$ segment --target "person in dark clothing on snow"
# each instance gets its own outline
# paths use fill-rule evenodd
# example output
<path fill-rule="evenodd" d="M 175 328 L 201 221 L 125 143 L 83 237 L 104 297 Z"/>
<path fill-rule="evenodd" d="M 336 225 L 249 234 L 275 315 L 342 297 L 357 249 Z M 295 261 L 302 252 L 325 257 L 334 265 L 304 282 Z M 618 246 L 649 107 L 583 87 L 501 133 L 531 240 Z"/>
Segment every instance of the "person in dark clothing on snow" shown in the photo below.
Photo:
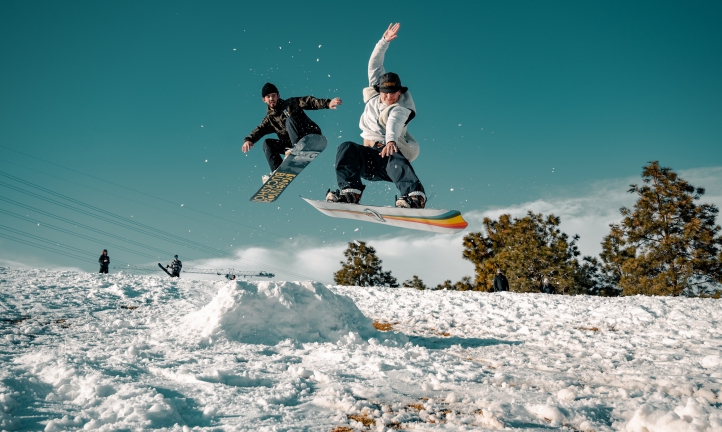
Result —
<path fill-rule="evenodd" d="M 542 285 L 540 287 L 540 291 L 541 293 L 550 294 L 555 294 L 556 289 L 555 288 L 550 282 L 548 278 L 544 278 L 543 281 Z"/>
<path fill-rule="evenodd" d="M 501 269 L 497 269 L 496 274 L 493 281 L 493 292 L 498 292 L 509 291 L 509 284 L 507 279 L 502 273 Z"/>
<path fill-rule="evenodd" d="M 108 250 L 104 249 L 98 261 L 100 265 L 100 268 L 99 273 L 103 273 L 108 274 L 109 264 L 110 263 L 109 256 L 107 255 L 107 251 Z"/>
<path fill-rule="evenodd" d="M 360 180 L 393 182 L 399 190 L 401 195 L 395 202 L 396 207 L 409 208 L 425 208 L 426 196 L 423 187 L 410 163 L 419 155 L 419 144 L 407 130 L 407 125 L 416 115 L 416 108 L 408 88 L 402 86 L 399 76 L 395 73 L 385 71 L 383 63 L 386 51 L 391 41 L 396 39 L 400 23 L 390 25 L 372 52 L 368 66 L 369 87 L 363 90 L 365 107 L 359 123 L 363 140 L 363 146 L 350 141 L 341 144 L 337 149 L 336 164 L 337 183 L 340 189 L 335 191 L 327 190 L 326 201 L 333 202 L 358 204 L 365 187 Z"/>
<path fill-rule="evenodd" d="M 327 99 L 318 99 L 312 96 L 294 97 L 285 100 L 280 98 L 280 94 L 276 86 L 267 82 L 262 89 L 262 99 L 267 105 L 266 117 L 261 122 L 244 140 L 242 151 L 246 154 L 263 136 L 273 133 L 277 133 L 278 139 L 266 139 L 262 146 L 272 174 L 282 162 L 281 154 L 288 154 L 293 146 L 303 137 L 310 134 L 322 134 L 320 127 L 307 116 L 304 110 L 333 109 L 342 104 L 341 98 Z M 263 176 L 264 183 L 268 176 Z"/>
<path fill-rule="evenodd" d="M 178 255 L 174 255 L 174 260 L 171 264 L 166 266 L 166 268 L 170 268 L 171 270 L 171 277 L 180 277 L 180 273 L 182 268 L 182 262 L 178 259 Z"/>

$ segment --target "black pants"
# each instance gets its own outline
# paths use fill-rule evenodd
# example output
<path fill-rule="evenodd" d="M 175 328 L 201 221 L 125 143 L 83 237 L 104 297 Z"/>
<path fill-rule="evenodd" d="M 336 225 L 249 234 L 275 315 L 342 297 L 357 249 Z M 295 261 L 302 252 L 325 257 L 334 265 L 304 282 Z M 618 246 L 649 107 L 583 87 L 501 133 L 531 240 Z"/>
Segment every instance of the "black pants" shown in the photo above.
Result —
<path fill-rule="evenodd" d="M 293 147 L 300 139 L 310 134 L 322 134 L 319 126 L 310 120 L 296 121 L 293 117 L 288 116 L 285 123 L 289 141 L 277 139 L 268 139 L 264 140 L 263 149 L 271 171 L 275 171 L 281 164 L 283 160 L 280 155 L 285 153 L 289 149 Z"/>
<path fill-rule="evenodd" d="M 101 265 L 100 268 L 99 273 L 106 273 L 107 275 L 109 267 L 105 265 Z"/>
<path fill-rule="evenodd" d="M 389 157 L 381 157 L 379 149 L 364 146 L 348 141 L 338 146 L 336 160 L 336 172 L 338 185 L 340 189 L 350 188 L 363 190 L 362 178 L 371 181 L 382 181 L 393 182 L 399 190 L 402 196 L 415 191 L 424 192 L 424 189 L 409 161 L 399 152 L 395 153 Z"/>

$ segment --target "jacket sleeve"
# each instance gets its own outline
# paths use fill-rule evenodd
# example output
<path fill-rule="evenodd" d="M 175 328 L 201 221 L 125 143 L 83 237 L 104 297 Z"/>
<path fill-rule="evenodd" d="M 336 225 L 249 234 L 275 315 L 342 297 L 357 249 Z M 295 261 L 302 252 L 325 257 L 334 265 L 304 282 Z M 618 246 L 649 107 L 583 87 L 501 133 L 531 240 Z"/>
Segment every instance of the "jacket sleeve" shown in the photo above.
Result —
<path fill-rule="evenodd" d="M 255 128 L 248 136 L 244 138 L 244 142 L 249 141 L 255 144 L 257 142 L 264 136 L 275 132 L 275 130 L 271 124 L 267 115 L 258 127 Z"/>
<path fill-rule="evenodd" d="M 290 98 L 293 100 L 291 102 L 295 104 L 300 108 L 304 110 L 328 109 L 331 99 L 319 99 L 312 96 L 303 96 L 305 97 Z"/>
<path fill-rule="evenodd" d="M 389 43 L 383 38 L 376 44 L 369 60 L 368 69 L 369 86 L 373 87 L 378 84 L 378 80 L 385 72 L 383 64 L 386 51 L 388 49 Z"/>
<path fill-rule="evenodd" d="M 412 112 L 412 111 L 407 108 L 400 106 L 395 106 L 390 110 L 386 128 L 386 134 L 385 138 L 386 142 L 398 141 L 398 138 L 402 136 L 404 127 L 407 123 Z"/>

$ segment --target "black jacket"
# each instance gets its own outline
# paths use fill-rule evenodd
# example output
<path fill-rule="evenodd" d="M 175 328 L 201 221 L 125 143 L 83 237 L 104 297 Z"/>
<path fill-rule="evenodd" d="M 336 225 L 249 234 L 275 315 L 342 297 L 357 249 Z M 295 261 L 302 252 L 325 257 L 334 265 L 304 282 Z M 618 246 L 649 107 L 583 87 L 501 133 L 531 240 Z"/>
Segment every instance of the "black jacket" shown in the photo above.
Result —
<path fill-rule="evenodd" d="M 181 269 L 182 267 L 182 263 L 180 260 L 176 259 L 174 259 L 174 261 L 170 264 L 171 268 L 173 274 L 180 274 Z"/>
<path fill-rule="evenodd" d="M 540 292 L 542 293 L 551 294 L 555 294 L 556 289 L 555 288 L 552 284 L 544 285 L 542 282 L 542 285 L 540 287 Z"/>
<path fill-rule="evenodd" d="M 509 286 L 507 278 L 502 274 L 498 274 L 494 277 L 493 284 L 493 292 L 509 291 Z"/>
<path fill-rule="evenodd" d="M 285 100 L 280 98 L 274 110 L 268 106 L 266 116 L 262 121 L 243 141 L 249 141 L 255 144 L 264 136 L 272 133 L 276 133 L 281 141 L 286 144 L 290 145 L 290 139 L 286 130 L 285 122 L 289 114 L 300 124 L 314 123 L 310 120 L 303 110 L 309 110 L 328 109 L 331 99 L 318 99 L 312 96 L 305 96 L 303 97 L 295 97 Z"/>
<path fill-rule="evenodd" d="M 105 267 L 109 266 L 110 262 L 109 255 L 103 255 L 101 254 L 98 261 L 99 262 L 101 266 Z M 107 262 L 104 261 L 107 260 Z"/>

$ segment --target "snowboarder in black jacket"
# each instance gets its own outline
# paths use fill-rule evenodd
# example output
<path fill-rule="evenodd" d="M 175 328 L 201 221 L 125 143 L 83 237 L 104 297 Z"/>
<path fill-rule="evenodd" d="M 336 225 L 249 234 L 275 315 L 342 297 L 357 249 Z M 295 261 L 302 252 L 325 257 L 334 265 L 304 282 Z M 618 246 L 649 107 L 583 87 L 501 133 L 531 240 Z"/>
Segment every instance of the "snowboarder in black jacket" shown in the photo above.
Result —
<path fill-rule="evenodd" d="M 170 268 L 171 270 L 171 277 L 180 277 L 180 273 L 182 268 L 182 262 L 178 259 L 178 255 L 174 255 L 174 260 L 171 264 L 166 266 L 166 268 Z"/>
<path fill-rule="evenodd" d="M 274 172 L 282 162 L 281 154 L 287 154 L 300 139 L 309 134 L 322 134 L 320 127 L 307 116 L 304 110 L 333 109 L 342 104 L 341 98 L 327 99 L 318 99 L 312 96 L 296 97 L 284 100 L 280 98 L 280 94 L 276 86 L 267 82 L 262 89 L 262 99 L 267 105 L 266 117 L 261 122 L 244 140 L 242 151 L 246 153 L 266 134 L 277 133 L 278 139 L 265 139 L 263 149 L 271 171 Z"/>
<path fill-rule="evenodd" d="M 493 292 L 498 292 L 509 291 L 509 284 L 507 279 L 502 273 L 501 269 L 497 269 L 496 274 L 493 281 Z"/>
<path fill-rule="evenodd" d="M 103 273 L 107 274 L 108 272 L 110 260 L 106 249 L 104 249 L 98 261 L 100 265 L 100 268 L 99 273 Z"/>

